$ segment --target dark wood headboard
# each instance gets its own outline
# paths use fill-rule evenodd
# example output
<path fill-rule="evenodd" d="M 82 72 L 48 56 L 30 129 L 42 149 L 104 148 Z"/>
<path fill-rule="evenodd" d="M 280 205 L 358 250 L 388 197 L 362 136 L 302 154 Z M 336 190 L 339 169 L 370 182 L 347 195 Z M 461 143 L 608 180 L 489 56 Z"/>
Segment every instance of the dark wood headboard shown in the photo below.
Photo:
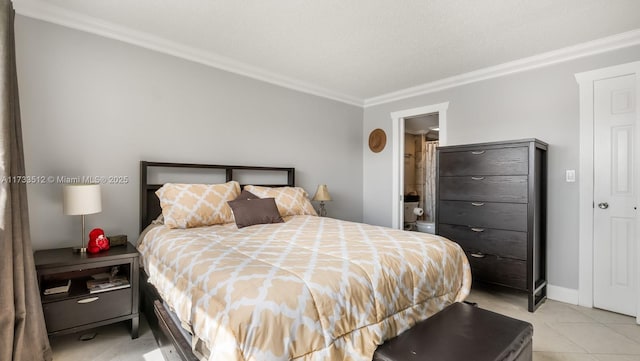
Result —
<path fill-rule="evenodd" d="M 224 171 L 225 182 L 238 179 L 233 177 L 239 172 L 234 173 L 234 171 L 264 172 L 286 172 L 286 184 L 260 184 L 252 183 L 250 184 L 275 187 L 286 186 L 295 186 L 295 168 L 276 167 L 246 166 L 215 165 L 203 164 L 174 163 L 141 161 L 140 164 L 140 232 L 161 214 L 160 202 L 155 193 L 164 184 L 154 184 L 148 182 L 149 176 L 149 171 L 155 168 L 172 168 L 183 169 L 186 173 L 190 170 L 202 170 L 220 173 Z"/>

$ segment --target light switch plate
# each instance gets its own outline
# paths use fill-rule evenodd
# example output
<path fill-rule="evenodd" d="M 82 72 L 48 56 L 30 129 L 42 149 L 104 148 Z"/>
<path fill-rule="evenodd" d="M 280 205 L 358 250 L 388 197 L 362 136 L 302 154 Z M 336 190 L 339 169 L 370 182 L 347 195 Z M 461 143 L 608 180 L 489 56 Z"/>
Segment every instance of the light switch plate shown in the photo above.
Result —
<path fill-rule="evenodd" d="M 576 180 L 576 174 L 575 170 L 566 170 L 566 182 L 575 182 Z"/>

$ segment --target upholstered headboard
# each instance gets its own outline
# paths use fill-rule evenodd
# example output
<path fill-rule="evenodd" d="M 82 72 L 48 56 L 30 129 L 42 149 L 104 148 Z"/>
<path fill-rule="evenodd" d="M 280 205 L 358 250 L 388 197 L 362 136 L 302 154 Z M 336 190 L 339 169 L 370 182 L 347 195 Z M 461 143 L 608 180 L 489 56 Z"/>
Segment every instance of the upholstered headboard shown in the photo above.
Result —
<path fill-rule="evenodd" d="M 178 163 L 140 161 L 140 232 L 161 214 L 160 202 L 155 193 L 166 182 L 183 183 L 197 183 L 189 179 L 197 178 L 204 179 L 209 175 L 216 177 L 220 183 L 236 180 L 242 185 L 249 184 L 277 187 L 284 186 L 295 186 L 295 168 L 281 167 L 241 166 Z M 166 181 L 161 180 L 163 171 L 170 180 Z M 200 183 L 214 183 L 217 181 L 196 181 Z M 181 175 L 185 175 L 182 181 Z"/>

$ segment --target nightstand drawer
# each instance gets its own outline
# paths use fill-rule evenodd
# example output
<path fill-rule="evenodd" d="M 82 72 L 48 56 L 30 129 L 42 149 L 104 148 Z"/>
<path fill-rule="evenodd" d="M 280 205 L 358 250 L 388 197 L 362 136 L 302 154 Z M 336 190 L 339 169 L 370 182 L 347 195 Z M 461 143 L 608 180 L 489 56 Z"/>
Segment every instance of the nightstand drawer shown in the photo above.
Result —
<path fill-rule="evenodd" d="M 439 185 L 440 199 L 445 200 L 479 201 L 521 203 L 527 203 L 528 199 L 528 176 L 457 176 L 455 177 L 441 177 Z"/>
<path fill-rule="evenodd" d="M 489 149 L 485 148 L 481 149 L 450 152 L 440 152 L 439 157 L 439 176 L 462 176 L 467 175 L 471 176 L 504 175 L 528 175 L 528 147 L 507 147 L 502 148 Z"/>
<path fill-rule="evenodd" d="M 82 297 L 47 303 L 43 304 L 43 308 L 47 329 L 49 333 L 108 319 L 132 314 L 132 292 L 131 287 L 124 289 L 93 294 L 88 294 Z"/>

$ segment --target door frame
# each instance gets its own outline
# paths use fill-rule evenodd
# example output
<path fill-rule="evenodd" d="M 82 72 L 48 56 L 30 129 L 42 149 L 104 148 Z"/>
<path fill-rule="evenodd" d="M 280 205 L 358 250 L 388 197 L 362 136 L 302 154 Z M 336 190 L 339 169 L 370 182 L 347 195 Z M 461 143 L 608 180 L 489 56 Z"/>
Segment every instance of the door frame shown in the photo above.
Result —
<path fill-rule="evenodd" d="M 403 229 L 403 208 L 404 162 L 404 144 L 405 118 L 410 117 L 428 114 L 438 113 L 439 119 L 439 142 L 441 146 L 447 144 L 447 111 L 449 102 L 435 104 L 403 110 L 390 113 L 392 124 L 392 190 L 391 194 L 392 198 L 392 228 L 399 229 Z"/>
<path fill-rule="evenodd" d="M 636 75 L 636 139 L 640 140 L 640 78 L 640 61 L 574 74 L 579 85 L 580 117 L 580 137 L 579 144 L 580 170 L 579 193 L 579 277 L 578 304 L 587 307 L 593 307 L 593 287 L 594 205 L 594 133 L 594 81 L 634 74 Z M 640 212 L 636 213 L 636 243 L 637 255 L 636 259 L 637 269 L 640 270 L 640 232 Z M 636 190 L 640 191 L 640 147 L 636 147 L 635 152 L 636 161 L 634 174 L 636 185 Z M 637 286 L 638 292 L 636 296 L 636 320 L 640 322 L 640 283 Z M 636 281 L 640 281 L 640 275 L 636 275 Z"/>

